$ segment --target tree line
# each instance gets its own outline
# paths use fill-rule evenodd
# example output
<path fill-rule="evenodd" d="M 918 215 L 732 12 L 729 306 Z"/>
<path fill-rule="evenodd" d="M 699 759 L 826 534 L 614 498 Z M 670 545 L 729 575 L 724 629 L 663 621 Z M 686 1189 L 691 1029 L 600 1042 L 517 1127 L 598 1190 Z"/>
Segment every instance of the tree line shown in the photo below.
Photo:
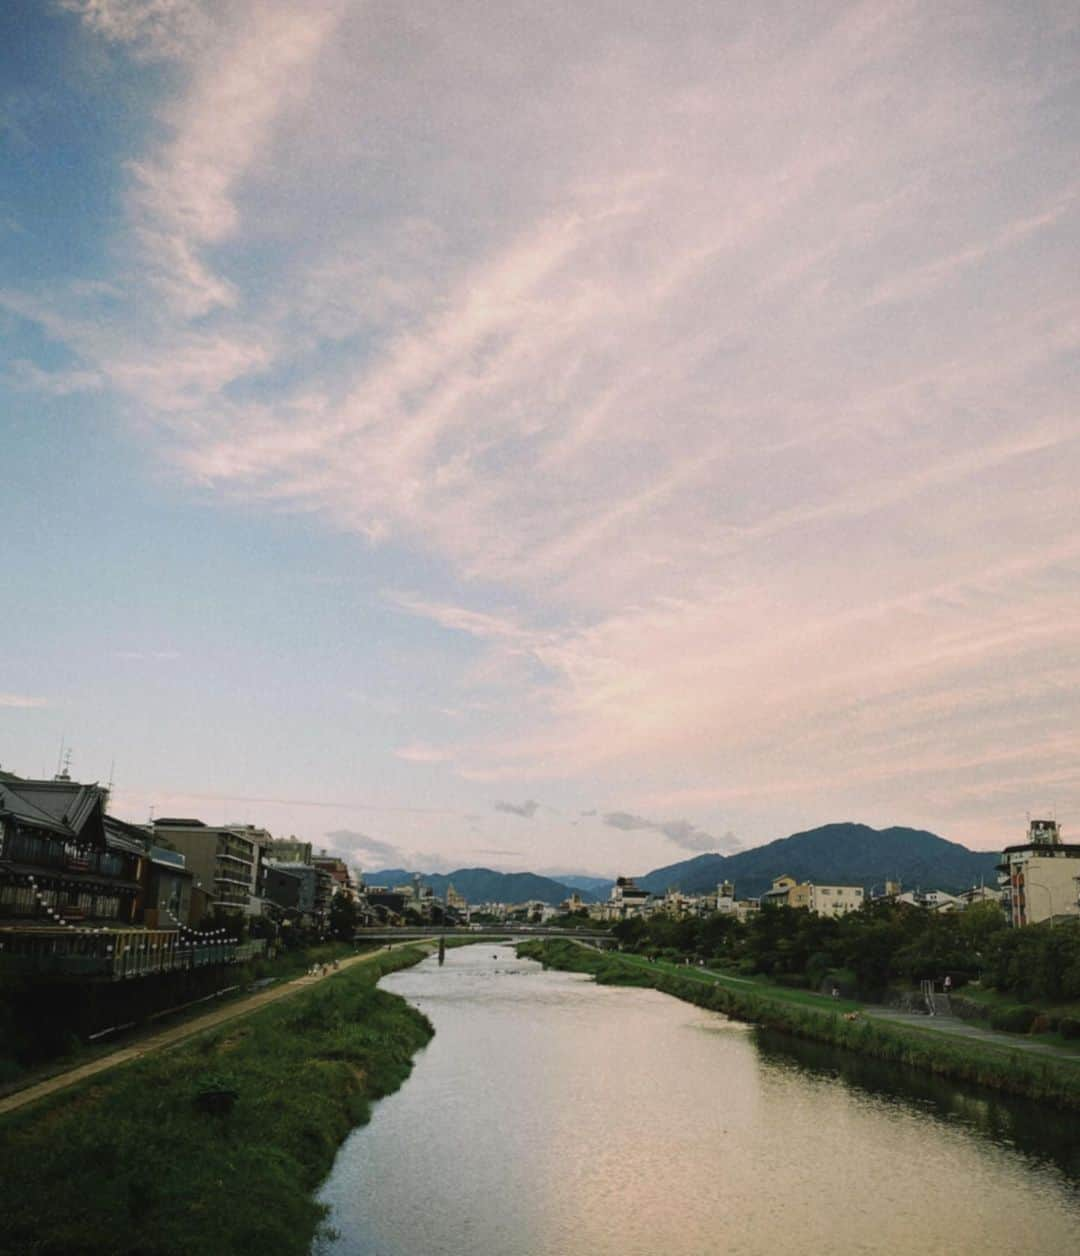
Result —
<path fill-rule="evenodd" d="M 743 923 L 727 914 L 680 918 L 662 914 L 620 921 L 611 930 L 625 949 L 653 956 L 680 956 L 770 978 L 782 984 L 818 989 L 835 980 L 843 981 L 865 996 L 872 996 L 891 986 L 949 977 L 955 989 L 975 980 L 1023 1000 L 1058 1002 L 1080 999 L 1080 922 L 1010 928 L 997 902 L 977 903 L 960 912 L 940 913 L 886 901 L 865 904 L 861 910 L 832 918 L 785 906 L 764 908 Z"/>

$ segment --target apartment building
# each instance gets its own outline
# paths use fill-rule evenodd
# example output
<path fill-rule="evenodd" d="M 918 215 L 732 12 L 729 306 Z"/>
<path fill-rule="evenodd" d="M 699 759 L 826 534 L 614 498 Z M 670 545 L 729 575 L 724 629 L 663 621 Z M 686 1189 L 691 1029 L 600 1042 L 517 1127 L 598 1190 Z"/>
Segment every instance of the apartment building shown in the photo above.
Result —
<path fill-rule="evenodd" d="M 1080 917 L 1080 844 L 1063 843 L 1059 823 L 1053 819 L 1034 819 L 1029 822 L 1027 840 L 1024 844 L 1007 847 L 998 866 L 999 882 L 1004 894 L 1003 903 L 1013 926 Z"/>
<path fill-rule="evenodd" d="M 155 844 L 184 854 L 186 869 L 193 874 L 197 886 L 210 896 L 212 907 L 229 913 L 250 914 L 259 912 L 262 848 L 271 841 L 267 830 L 248 825 L 210 826 L 196 818 L 170 818 L 155 819 L 144 828 L 152 835 Z"/>

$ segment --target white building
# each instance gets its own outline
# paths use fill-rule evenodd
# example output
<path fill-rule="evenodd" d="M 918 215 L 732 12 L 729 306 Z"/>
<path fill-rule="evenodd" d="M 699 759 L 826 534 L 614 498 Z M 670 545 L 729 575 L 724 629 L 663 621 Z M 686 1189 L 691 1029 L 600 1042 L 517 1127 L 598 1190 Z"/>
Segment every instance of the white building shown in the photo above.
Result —
<path fill-rule="evenodd" d="M 792 908 L 804 907 L 814 914 L 830 917 L 836 917 L 861 908 L 865 900 L 863 887 L 848 885 L 820 885 L 813 883 L 802 883 L 789 888 L 787 903 Z"/>
<path fill-rule="evenodd" d="M 610 891 L 609 905 L 612 915 L 619 919 L 642 914 L 651 897 L 649 892 L 636 886 L 632 878 L 620 876 Z"/>
<path fill-rule="evenodd" d="M 894 901 L 920 907 L 929 910 L 945 912 L 962 909 L 965 905 L 964 901 L 960 898 L 940 890 L 923 891 L 917 890 L 904 892 L 894 896 Z"/>
<path fill-rule="evenodd" d="M 1051 819 L 1037 819 L 1029 821 L 1028 838 L 1026 844 L 1007 847 L 998 866 L 999 882 L 1004 893 L 1003 904 L 1014 927 L 1066 918 L 1077 918 L 1080 914 L 1080 844 L 1067 844 L 1062 841 L 1058 821 Z"/>

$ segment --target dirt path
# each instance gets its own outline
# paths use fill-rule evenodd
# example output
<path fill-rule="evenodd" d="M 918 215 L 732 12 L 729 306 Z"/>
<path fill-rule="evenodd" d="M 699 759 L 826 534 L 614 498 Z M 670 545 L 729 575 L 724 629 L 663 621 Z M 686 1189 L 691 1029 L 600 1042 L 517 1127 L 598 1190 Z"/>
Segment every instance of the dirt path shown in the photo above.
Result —
<path fill-rule="evenodd" d="M 132 1044 L 60 1073 L 0 1098 L 0 1116 L 23 1107 L 40 1099 L 112 1068 L 138 1059 L 153 1052 L 176 1045 L 231 1021 L 251 1014 L 273 1003 L 296 994 L 334 976 L 332 969 L 327 975 L 305 975 L 256 994 L 239 999 L 176 1026 L 153 1033 Z M 337 972 L 370 961 L 382 953 L 384 948 L 340 961 Z"/>

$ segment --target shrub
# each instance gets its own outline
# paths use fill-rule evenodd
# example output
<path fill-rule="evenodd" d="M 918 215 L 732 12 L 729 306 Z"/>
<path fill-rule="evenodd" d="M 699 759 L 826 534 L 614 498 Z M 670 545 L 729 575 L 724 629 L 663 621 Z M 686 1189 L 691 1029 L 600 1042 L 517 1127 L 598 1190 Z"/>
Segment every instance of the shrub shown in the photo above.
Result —
<path fill-rule="evenodd" d="M 1067 1039 L 1075 1039 L 1080 1038 L 1080 1018 L 1066 1016 L 1060 1018 L 1058 1025 L 1058 1029 L 1062 1036 Z"/>
<path fill-rule="evenodd" d="M 991 1028 L 1014 1033 L 1029 1033 L 1039 1015 L 1038 1009 L 1028 1006 L 1017 1006 L 993 1010 L 990 1020 Z"/>

